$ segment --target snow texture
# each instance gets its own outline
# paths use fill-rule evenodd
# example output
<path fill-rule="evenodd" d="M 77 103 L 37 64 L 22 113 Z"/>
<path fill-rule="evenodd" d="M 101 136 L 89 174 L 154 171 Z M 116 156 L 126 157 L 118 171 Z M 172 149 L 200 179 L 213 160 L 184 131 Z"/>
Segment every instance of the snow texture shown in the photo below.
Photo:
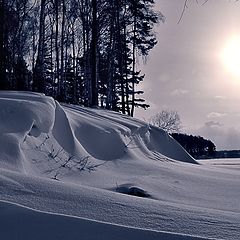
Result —
<path fill-rule="evenodd" d="M 164 131 L 139 120 L 114 112 L 71 105 L 61 104 L 51 98 L 38 93 L 0 91 L 0 201 L 0 228 L 1 238 L 8 239 L 144 239 L 240 239 L 240 196 L 239 185 L 240 181 L 239 160 L 227 162 L 222 160 L 208 161 L 196 161 L 172 138 Z"/>

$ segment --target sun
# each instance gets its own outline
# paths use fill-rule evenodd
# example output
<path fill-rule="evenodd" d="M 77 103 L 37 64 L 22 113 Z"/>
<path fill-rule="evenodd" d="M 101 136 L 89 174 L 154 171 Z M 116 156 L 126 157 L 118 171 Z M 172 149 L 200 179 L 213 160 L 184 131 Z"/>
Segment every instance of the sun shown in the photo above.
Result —
<path fill-rule="evenodd" d="M 220 55 L 222 61 L 227 71 L 236 77 L 239 77 L 240 79 L 240 36 L 236 36 L 234 37 L 233 37 L 227 41 L 226 40 L 225 46 L 224 46 Z"/>

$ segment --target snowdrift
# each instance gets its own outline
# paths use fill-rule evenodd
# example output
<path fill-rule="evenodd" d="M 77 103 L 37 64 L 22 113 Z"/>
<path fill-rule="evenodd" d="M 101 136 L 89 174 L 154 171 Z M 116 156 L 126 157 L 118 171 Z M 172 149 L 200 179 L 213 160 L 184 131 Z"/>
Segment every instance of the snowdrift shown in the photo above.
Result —
<path fill-rule="evenodd" d="M 50 139 L 46 144 L 51 145 L 55 142 L 55 147 L 60 148 L 67 152 L 69 155 L 81 158 L 86 157 L 96 160 L 109 161 L 123 159 L 133 159 L 137 154 L 137 158 L 146 157 L 150 159 L 171 160 L 182 161 L 192 163 L 196 163 L 194 159 L 185 152 L 167 133 L 162 130 L 132 118 L 116 113 L 93 109 L 88 109 L 77 106 L 62 106 L 51 98 L 37 93 L 6 92 L 2 91 L 0 95 L 0 167 L 7 169 L 29 173 L 28 164 L 29 160 L 23 148 L 24 143 L 29 137 L 34 137 L 36 142 L 43 142 L 43 134 L 48 135 Z"/>
<path fill-rule="evenodd" d="M 231 167 L 225 162 L 214 166 L 207 162 L 199 164 L 185 152 L 179 144 L 164 131 L 139 120 L 114 112 L 59 103 L 51 98 L 38 93 L 1 91 L 0 96 L 0 232 L 2 238 L 11 240 L 41 239 L 73 239 L 78 238 L 98 240 L 103 239 L 202 239 L 214 239 L 239 240 L 240 231 L 240 193 L 239 188 L 240 180 L 239 161 L 235 161 Z"/>

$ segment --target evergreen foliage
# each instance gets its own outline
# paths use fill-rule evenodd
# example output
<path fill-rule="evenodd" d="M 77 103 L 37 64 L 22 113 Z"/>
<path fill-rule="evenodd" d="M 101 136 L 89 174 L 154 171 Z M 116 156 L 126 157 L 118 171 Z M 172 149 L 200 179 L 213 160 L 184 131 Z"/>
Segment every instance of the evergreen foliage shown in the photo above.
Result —
<path fill-rule="evenodd" d="M 26 0 L 0 0 L 0 89 L 28 90 L 42 92 L 64 102 L 79 104 L 86 106 L 98 106 L 133 116 L 135 107 L 146 108 L 150 106 L 139 96 L 143 93 L 138 86 L 144 79 L 144 75 L 138 67 L 138 58 L 146 59 L 149 52 L 157 43 L 153 27 L 160 21 L 164 20 L 163 14 L 154 11 L 154 0 L 43 0 L 36 1 Z"/>
<path fill-rule="evenodd" d="M 203 138 L 204 137 L 190 135 L 179 133 L 172 133 L 171 136 L 178 142 L 179 142 L 182 147 L 191 155 L 196 158 L 207 157 L 214 157 L 214 156 L 216 152 L 216 148 L 215 144 L 211 141 Z"/>

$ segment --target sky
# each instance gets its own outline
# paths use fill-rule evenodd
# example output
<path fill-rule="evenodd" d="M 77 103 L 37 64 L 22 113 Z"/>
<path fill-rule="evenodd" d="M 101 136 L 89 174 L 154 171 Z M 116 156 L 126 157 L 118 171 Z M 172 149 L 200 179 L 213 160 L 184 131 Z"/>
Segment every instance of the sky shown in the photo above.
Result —
<path fill-rule="evenodd" d="M 175 110 L 179 113 L 182 123 L 182 127 L 181 132 L 196 135 L 200 135 L 213 141 L 217 147 L 217 150 L 228 149 L 240 149 L 240 30 L 240 3 L 233 0 L 210 0 L 204 5 L 200 4 L 205 0 L 188 0 L 188 6 L 180 23 L 177 24 L 183 8 L 185 0 L 156 0 L 156 9 L 161 11 L 166 18 L 164 23 L 160 23 L 155 29 L 157 36 L 158 43 L 151 52 L 145 65 L 139 61 L 139 66 L 145 74 L 145 80 L 140 86 L 144 91 L 144 97 L 151 107 L 145 111 L 141 109 L 137 110 L 135 116 L 138 118 L 148 120 L 150 116 L 155 114 L 163 109 Z"/>

